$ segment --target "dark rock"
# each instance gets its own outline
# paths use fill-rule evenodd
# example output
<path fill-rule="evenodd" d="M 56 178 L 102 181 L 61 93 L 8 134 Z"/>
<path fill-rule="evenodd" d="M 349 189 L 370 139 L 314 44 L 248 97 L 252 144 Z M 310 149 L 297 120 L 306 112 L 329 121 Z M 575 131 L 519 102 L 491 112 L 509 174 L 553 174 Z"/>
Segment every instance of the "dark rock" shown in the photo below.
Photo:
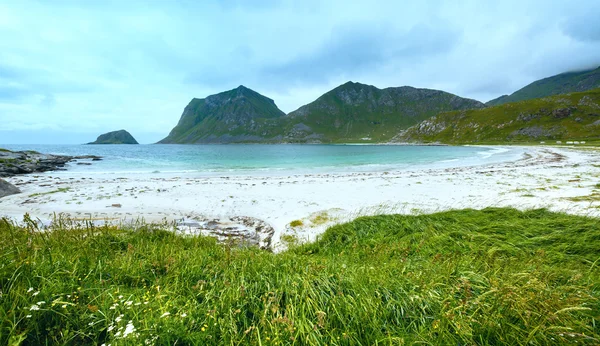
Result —
<path fill-rule="evenodd" d="M 539 126 L 534 126 L 530 127 L 522 128 L 513 132 L 508 136 L 511 137 L 523 136 L 535 138 L 542 137 L 548 137 L 552 135 L 553 134 L 549 131 Z"/>
<path fill-rule="evenodd" d="M 553 117 L 560 119 L 569 117 L 572 113 L 573 109 L 570 107 L 568 108 L 561 108 L 553 110 L 552 113 Z"/>
<path fill-rule="evenodd" d="M 26 174 L 38 172 L 43 172 L 59 170 L 65 170 L 65 165 L 70 162 L 76 159 L 87 159 L 91 158 L 93 161 L 101 158 L 97 156 L 79 156 L 75 157 L 71 156 L 44 154 L 33 151 L 13 151 L 2 149 L 0 152 L 0 177 L 8 177 L 21 174 Z"/>
<path fill-rule="evenodd" d="M 0 179 L 0 198 L 11 195 L 20 193 L 21 192 L 18 188 L 13 185 L 2 179 Z"/>

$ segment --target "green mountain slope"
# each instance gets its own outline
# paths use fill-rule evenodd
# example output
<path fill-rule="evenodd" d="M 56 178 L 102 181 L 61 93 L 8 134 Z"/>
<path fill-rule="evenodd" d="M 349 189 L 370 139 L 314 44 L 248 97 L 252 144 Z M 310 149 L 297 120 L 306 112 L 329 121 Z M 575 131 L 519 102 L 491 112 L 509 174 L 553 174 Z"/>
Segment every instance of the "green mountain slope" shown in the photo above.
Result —
<path fill-rule="evenodd" d="M 600 88 L 600 67 L 595 69 L 578 72 L 573 72 L 565 73 L 536 81 L 515 92 L 510 95 L 504 95 L 496 99 L 487 102 L 486 105 L 491 106 L 549 96 L 574 92 L 580 92 Z"/>
<path fill-rule="evenodd" d="M 422 122 L 397 135 L 392 141 L 399 142 L 438 142 L 455 144 L 468 143 L 516 142 L 546 140 L 587 140 L 600 138 L 600 88 L 585 92 L 559 95 L 543 98 L 511 103 L 483 109 L 443 113 Z"/>
<path fill-rule="evenodd" d="M 158 143 L 237 143 L 243 142 L 266 143 L 319 143 L 352 142 L 386 142 L 399 131 L 441 112 L 485 107 L 482 103 L 474 100 L 466 99 L 441 91 L 406 87 L 379 89 L 373 86 L 349 82 L 328 92 L 313 102 L 287 115 L 278 109 L 272 100 L 242 86 L 226 92 L 210 96 L 205 99 L 193 99 L 185 109 L 177 125 L 168 136 Z"/>
<path fill-rule="evenodd" d="M 464 98 L 442 91 L 426 89 L 419 89 L 407 86 L 379 89 L 373 86 L 359 83 L 348 82 L 326 93 L 313 102 L 301 107 L 287 116 L 291 121 L 311 129 L 325 140 L 332 142 L 345 142 L 368 141 L 381 142 L 390 140 L 399 130 L 407 128 L 421 121 L 444 111 L 459 110 L 485 107 L 481 102 Z"/>
<path fill-rule="evenodd" d="M 286 114 L 278 109 L 273 100 L 243 86 L 239 86 L 238 88 L 210 96 L 204 99 L 193 99 L 184 110 L 179 122 L 167 137 L 158 143 L 217 143 L 262 141 L 269 136 L 267 129 L 277 127 L 277 120 Z"/>
<path fill-rule="evenodd" d="M 96 141 L 87 144 L 139 144 L 135 139 L 130 133 L 125 130 L 117 130 L 119 131 L 114 131 L 103 134 L 97 137 Z"/>

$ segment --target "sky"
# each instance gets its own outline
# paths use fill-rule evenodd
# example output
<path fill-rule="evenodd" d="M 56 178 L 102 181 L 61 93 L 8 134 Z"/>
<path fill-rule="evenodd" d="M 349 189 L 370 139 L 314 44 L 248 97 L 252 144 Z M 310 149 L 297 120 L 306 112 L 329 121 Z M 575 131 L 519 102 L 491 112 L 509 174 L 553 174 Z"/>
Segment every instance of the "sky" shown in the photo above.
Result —
<path fill-rule="evenodd" d="M 383 88 L 404 85 L 442 90 L 484 102 L 504 94 L 509 94 L 538 79 L 565 72 L 600 66 L 600 0 L 506 0 L 500 1 L 422 0 L 418 1 L 376 0 L 298 0 L 146 1 L 5 0 L 0 2 L 0 144 L 75 144 L 93 141 L 100 133 L 126 128 L 140 143 L 152 143 L 164 138 L 176 124 L 185 106 L 194 97 L 200 98 L 243 85 L 271 98 L 286 113 L 312 101 L 333 88 L 350 80 Z"/>

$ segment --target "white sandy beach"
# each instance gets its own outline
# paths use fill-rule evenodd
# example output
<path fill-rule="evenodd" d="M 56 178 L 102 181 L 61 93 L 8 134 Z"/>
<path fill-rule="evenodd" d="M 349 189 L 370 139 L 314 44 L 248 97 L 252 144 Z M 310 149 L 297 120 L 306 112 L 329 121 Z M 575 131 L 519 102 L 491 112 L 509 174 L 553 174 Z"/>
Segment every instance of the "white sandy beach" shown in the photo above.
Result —
<path fill-rule="evenodd" d="M 590 196 L 600 182 L 600 151 L 545 147 L 528 147 L 522 160 L 491 165 L 414 171 L 395 171 L 371 173 L 319 174 L 284 176 L 267 176 L 196 177 L 192 175 L 164 176 L 153 174 L 118 176 L 93 175 L 83 176 L 48 173 L 13 177 L 6 179 L 20 188 L 23 193 L 0 199 L 0 215 L 21 219 L 25 212 L 43 221 L 51 220 L 55 213 L 68 213 L 72 217 L 84 219 L 117 220 L 143 219 L 149 222 L 156 222 L 205 217 L 250 216 L 266 221 L 275 228 L 273 241 L 276 248 L 282 234 L 293 234 L 303 240 L 312 240 L 329 225 L 364 215 L 390 213 L 421 213 L 463 208 L 482 208 L 492 206 L 508 206 L 523 209 L 544 207 L 556 211 L 600 217 L 600 202 L 597 197 L 578 202 L 568 199 L 574 197 Z M 301 220 L 303 225 L 294 228 L 288 225 L 295 220 Z"/>

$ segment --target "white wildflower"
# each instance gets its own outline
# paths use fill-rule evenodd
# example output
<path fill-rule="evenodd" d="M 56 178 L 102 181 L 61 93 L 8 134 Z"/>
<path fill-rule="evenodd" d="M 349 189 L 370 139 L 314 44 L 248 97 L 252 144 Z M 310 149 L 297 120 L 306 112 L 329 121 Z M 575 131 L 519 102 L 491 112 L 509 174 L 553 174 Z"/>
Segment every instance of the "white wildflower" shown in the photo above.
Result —
<path fill-rule="evenodd" d="M 40 309 L 39 305 L 35 304 L 31 306 L 30 309 L 31 311 L 35 311 L 40 310 Z"/>
<path fill-rule="evenodd" d="M 168 312 L 163 313 L 160 317 L 161 318 L 169 316 L 171 314 Z"/>
<path fill-rule="evenodd" d="M 31 292 L 35 289 L 32 287 L 31 287 L 27 290 L 27 293 Z"/>
<path fill-rule="evenodd" d="M 68 306 L 65 304 L 64 304 L 60 307 L 65 308 Z"/>
<path fill-rule="evenodd" d="M 131 321 L 130 320 L 126 326 L 125 330 L 123 333 L 123 338 L 127 337 L 129 335 L 135 332 L 136 329 L 135 328 Z"/>
<path fill-rule="evenodd" d="M 121 321 L 123 316 L 125 315 L 121 315 L 119 316 L 114 320 L 117 322 L 117 323 Z"/>
<path fill-rule="evenodd" d="M 141 305 L 141 302 L 138 302 L 133 305 L 137 306 Z"/>
<path fill-rule="evenodd" d="M 26 318 L 30 318 L 33 316 L 31 315 L 26 315 Z"/>
<path fill-rule="evenodd" d="M 187 313 L 182 313 L 180 316 L 183 318 L 187 317 Z"/>
<path fill-rule="evenodd" d="M 44 301 L 40 301 L 36 304 L 41 305 L 42 305 L 47 303 Z"/>
<path fill-rule="evenodd" d="M 134 303 L 131 301 L 127 301 L 123 304 L 130 306 Z"/>
<path fill-rule="evenodd" d="M 114 329 L 114 325 L 111 324 L 108 328 L 107 331 L 109 332 L 113 330 Z"/>
<path fill-rule="evenodd" d="M 121 295 L 117 297 L 119 298 L 117 299 L 122 299 L 123 297 L 123 295 Z"/>
<path fill-rule="evenodd" d="M 32 296 L 37 296 L 40 292 L 41 291 L 37 291 L 33 293 Z"/>

